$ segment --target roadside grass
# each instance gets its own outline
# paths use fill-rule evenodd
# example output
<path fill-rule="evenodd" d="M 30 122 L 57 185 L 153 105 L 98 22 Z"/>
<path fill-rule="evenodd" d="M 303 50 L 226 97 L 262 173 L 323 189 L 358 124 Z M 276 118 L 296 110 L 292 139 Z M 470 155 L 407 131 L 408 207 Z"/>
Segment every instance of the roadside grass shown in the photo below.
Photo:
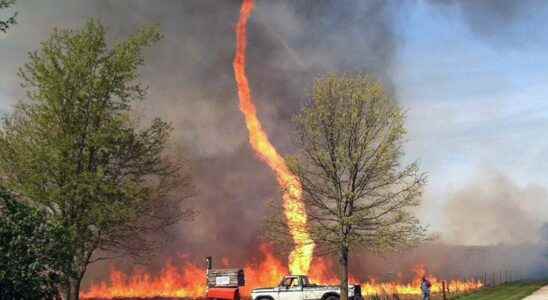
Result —
<path fill-rule="evenodd" d="M 496 287 L 490 288 L 485 288 L 477 292 L 452 298 L 450 299 L 455 300 L 519 300 L 524 298 L 548 283 L 546 282 L 515 282 L 517 283 L 512 283 L 500 285 Z"/>
<path fill-rule="evenodd" d="M 447 295 L 447 300 L 520 300 L 531 294 L 535 291 L 548 284 L 548 282 L 516 282 L 512 283 L 504 284 L 492 288 L 488 287 L 471 293 L 457 295 L 453 294 Z M 418 295 L 403 295 L 389 295 L 367 296 L 363 298 L 366 300 L 422 300 L 422 297 Z M 430 299 L 433 300 L 443 300 L 442 294 L 433 294 Z"/>

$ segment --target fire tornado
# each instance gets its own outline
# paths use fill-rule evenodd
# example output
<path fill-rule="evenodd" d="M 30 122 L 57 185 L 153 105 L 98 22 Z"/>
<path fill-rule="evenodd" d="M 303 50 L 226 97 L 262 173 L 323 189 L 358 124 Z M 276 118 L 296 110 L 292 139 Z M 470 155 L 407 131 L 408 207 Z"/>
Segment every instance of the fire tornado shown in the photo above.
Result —
<path fill-rule="evenodd" d="M 239 107 L 244 116 L 249 135 L 249 142 L 256 155 L 270 167 L 275 173 L 279 184 L 283 190 L 283 205 L 288 227 L 295 246 L 289 257 L 289 269 L 292 274 L 307 274 L 312 260 L 314 244 L 306 230 L 307 217 L 304 205 L 302 201 L 302 188 L 295 175 L 290 172 L 284 160 L 269 140 L 257 116 L 255 104 L 252 99 L 246 72 L 247 23 L 254 7 L 253 0 L 244 0 L 241 7 L 239 20 L 236 26 L 236 52 L 233 64 L 239 99 Z"/>

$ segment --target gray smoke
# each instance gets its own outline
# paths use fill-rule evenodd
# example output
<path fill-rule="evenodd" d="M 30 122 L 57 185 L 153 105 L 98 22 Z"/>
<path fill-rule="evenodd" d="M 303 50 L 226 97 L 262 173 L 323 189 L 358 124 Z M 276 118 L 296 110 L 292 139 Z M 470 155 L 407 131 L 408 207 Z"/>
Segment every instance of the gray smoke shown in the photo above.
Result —
<path fill-rule="evenodd" d="M 548 244 L 548 222 L 544 223 L 542 227 L 541 226 L 540 235 L 541 241 Z"/>
<path fill-rule="evenodd" d="M 257 254 L 259 228 L 263 219 L 267 201 L 281 197 L 273 173 L 255 157 L 248 144 L 246 129 L 239 109 L 232 67 L 235 43 L 234 27 L 238 18 L 241 1 L 195 0 L 191 1 L 105 0 L 98 1 L 72 0 L 18 0 L 19 23 L 7 37 L 15 49 L 0 49 L 0 55 L 13 57 L 5 66 L 14 70 L 26 60 L 24 53 L 38 48 L 40 41 L 46 39 L 53 27 L 77 28 L 90 16 L 107 24 L 111 39 L 123 38 L 144 24 L 158 24 L 166 38 L 147 52 L 143 78 L 150 87 L 149 98 L 138 107 L 146 119 L 158 115 L 172 122 L 176 140 L 184 146 L 191 161 L 197 195 L 192 204 L 201 212 L 194 222 L 174 227 L 174 238 L 149 268 L 153 270 L 163 266 L 166 258 L 189 253 L 191 259 L 200 263 L 204 255 L 226 256 L 237 266 Z M 301 104 L 315 76 L 326 71 L 364 71 L 375 74 L 391 86 L 389 75 L 397 43 L 392 24 L 394 8 L 382 0 L 368 1 L 272 1 L 256 1 L 256 8 L 250 20 L 248 32 L 248 75 L 260 117 L 274 144 L 285 154 L 293 151 L 289 138 L 290 119 Z M 87 281 L 105 278 L 105 266 L 95 265 L 87 277 Z M 22 97 L 23 91 L 9 89 L 13 98 Z M 4 78 L 10 81 L 10 87 L 16 86 L 15 78 Z"/>
<path fill-rule="evenodd" d="M 488 281 L 492 281 L 495 275 L 497 283 L 502 281 L 501 275 L 510 277 L 514 280 L 523 279 L 546 278 L 548 274 L 548 259 L 546 259 L 546 245 L 533 244 L 529 245 L 500 245 L 478 246 L 449 245 L 444 243 L 434 242 L 405 252 L 405 254 L 385 257 L 363 256 L 356 259 L 361 266 L 367 266 L 367 271 L 355 266 L 355 274 L 359 274 L 364 278 L 374 278 L 385 281 L 396 280 L 402 280 L 407 281 L 413 279 L 414 271 L 417 266 L 423 266 L 427 273 L 442 279 L 472 279 L 483 280 L 486 275 Z"/>
<path fill-rule="evenodd" d="M 510 0 L 427 0 L 428 3 L 439 9 L 443 12 L 448 12 L 460 16 L 474 34 L 484 41 L 497 46 L 521 47 L 526 43 L 534 42 L 538 35 L 537 26 L 544 26 L 540 23 L 536 22 L 531 22 L 537 11 L 547 8 L 548 2 L 540 0 L 522 0 L 518 1 Z M 526 20 L 529 24 L 525 24 Z"/>
<path fill-rule="evenodd" d="M 446 239 L 452 243 L 466 245 L 482 245 L 505 244 L 513 245 L 538 243 L 541 238 L 541 229 L 543 224 L 548 218 L 548 211 L 542 211 L 538 208 L 548 207 L 548 192 L 545 188 L 533 185 L 519 186 L 508 177 L 496 171 L 490 170 L 482 170 L 466 185 L 452 193 L 443 213 L 446 221 Z"/>

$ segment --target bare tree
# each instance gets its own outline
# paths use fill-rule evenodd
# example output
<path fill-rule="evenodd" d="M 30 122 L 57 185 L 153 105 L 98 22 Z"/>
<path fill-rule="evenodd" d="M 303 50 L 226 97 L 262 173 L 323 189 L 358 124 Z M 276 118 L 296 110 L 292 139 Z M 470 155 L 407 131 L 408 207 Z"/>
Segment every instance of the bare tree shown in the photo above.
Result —
<path fill-rule="evenodd" d="M 414 245 L 425 238 L 425 229 L 412 214 L 409 209 L 419 204 L 422 188 L 426 180 L 426 174 L 420 173 L 416 162 L 403 166 L 403 139 L 406 133 L 405 114 L 399 105 L 385 91 L 380 83 L 363 75 L 330 75 L 317 80 L 314 85 L 311 98 L 296 118 L 298 154 L 287 159 L 289 167 L 300 181 L 309 221 L 306 228 L 300 228 L 309 232 L 320 254 L 337 254 L 340 263 L 341 299 L 346 300 L 348 296 L 348 266 L 350 250 L 356 248 L 378 251 L 394 250 Z M 284 231 L 283 218 L 271 217 L 267 223 L 267 236 L 279 240 Z"/>

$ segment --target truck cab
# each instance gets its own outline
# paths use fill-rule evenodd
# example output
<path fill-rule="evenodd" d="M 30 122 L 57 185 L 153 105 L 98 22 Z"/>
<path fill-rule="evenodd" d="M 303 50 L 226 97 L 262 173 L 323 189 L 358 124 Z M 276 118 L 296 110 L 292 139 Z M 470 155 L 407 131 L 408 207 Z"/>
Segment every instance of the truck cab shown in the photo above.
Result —
<path fill-rule="evenodd" d="M 283 293 L 283 300 L 303 300 L 303 290 L 305 285 L 308 284 L 308 277 L 304 276 L 292 275 L 294 276 L 285 276 L 282 280 L 279 285 L 279 289 L 278 293 Z"/>

